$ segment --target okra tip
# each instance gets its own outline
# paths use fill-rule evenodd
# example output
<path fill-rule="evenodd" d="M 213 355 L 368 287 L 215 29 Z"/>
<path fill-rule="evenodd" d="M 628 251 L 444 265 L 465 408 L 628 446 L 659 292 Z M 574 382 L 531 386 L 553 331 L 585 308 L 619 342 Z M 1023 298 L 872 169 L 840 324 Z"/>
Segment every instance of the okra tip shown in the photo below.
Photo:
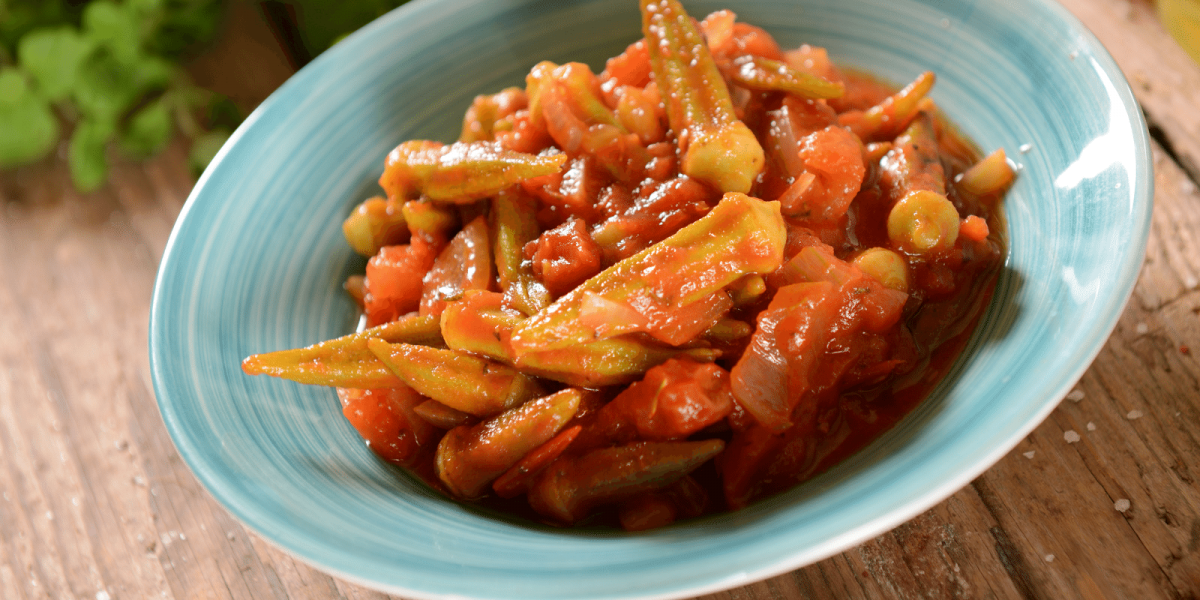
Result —
<path fill-rule="evenodd" d="M 733 121 L 714 131 L 704 132 L 698 129 L 690 141 L 682 166 L 683 172 L 689 176 L 707 182 L 723 192 L 748 193 L 765 164 L 764 152 L 757 139 L 745 124 L 740 121 Z"/>

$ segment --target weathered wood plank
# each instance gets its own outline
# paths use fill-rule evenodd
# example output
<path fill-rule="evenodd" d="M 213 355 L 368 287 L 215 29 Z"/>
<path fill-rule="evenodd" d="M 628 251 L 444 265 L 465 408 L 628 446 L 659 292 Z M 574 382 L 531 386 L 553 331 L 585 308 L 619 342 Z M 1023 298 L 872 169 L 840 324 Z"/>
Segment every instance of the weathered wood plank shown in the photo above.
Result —
<path fill-rule="evenodd" d="M 121 428 L 131 409 L 121 402 L 123 361 L 145 357 L 130 350 L 144 344 L 144 311 L 127 310 L 130 300 L 144 304 L 155 265 L 148 260 L 139 261 L 126 242 L 114 205 L 102 197 L 82 199 L 53 183 L 65 180 L 65 169 L 57 172 L 31 168 L 3 191 L 4 211 L 0 226 L 0 276 L 7 330 L 3 337 L 4 371 L 15 384 L 2 395 L 17 401 L 3 403 L 6 464 L 13 477 L 3 485 L 19 508 L 6 512 L 17 539 L 29 538 L 24 564 L 9 564 L 28 597 L 90 597 L 101 591 L 129 589 L 157 593 L 162 570 L 143 560 L 139 536 L 144 537 L 151 514 L 135 489 L 136 465 L 130 460 L 128 440 Z"/>

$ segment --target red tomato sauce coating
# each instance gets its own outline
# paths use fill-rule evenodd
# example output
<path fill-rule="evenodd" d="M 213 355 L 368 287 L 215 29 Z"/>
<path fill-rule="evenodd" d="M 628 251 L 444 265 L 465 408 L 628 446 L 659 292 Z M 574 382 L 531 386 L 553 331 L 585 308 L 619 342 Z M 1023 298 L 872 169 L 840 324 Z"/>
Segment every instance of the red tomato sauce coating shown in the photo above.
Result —
<path fill-rule="evenodd" d="M 1001 153 L 986 162 L 945 120 L 928 94 L 935 77 L 927 72 L 901 90 L 833 65 L 824 49 L 808 46 L 784 52 L 769 33 L 723 10 L 694 22 L 674 0 L 656 0 L 645 33 L 663 40 L 637 40 L 596 74 L 587 65 L 539 63 L 521 86 L 477 98 L 467 113 L 459 143 L 404 142 L 387 159 L 383 178 L 387 209 L 357 211 L 345 228 L 348 238 L 407 226 L 408 236 L 350 239 L 354 248 L 380 248 L 352 286 L 371 326 L 394 322 L 405 325 L 297 366 L 309 379 L 354 368 L 331 369 L 321 361 L 354 361 L 363 372 L 388 367 L 406 384 L 395 389 L 341 391 L 345 416 L 379 457 L 405 467 L 451 496 L 548 523 L 606 525 L 642 530 L 714 512 L 735 510 L 800 484 L 869 444 L 910 413 L 950 371 L 990 301 L 1004 258 L 1003 186 L 1013 178 Z M 739 177 L 712 177 L 712 165 L 727 160 Z M 988 189 L 957 184 L 964 179 L 1003 182 Z M 384 214 L 388 223 L 360 221 Z M 657 13 L 684 17 L 655 21 Z"/>

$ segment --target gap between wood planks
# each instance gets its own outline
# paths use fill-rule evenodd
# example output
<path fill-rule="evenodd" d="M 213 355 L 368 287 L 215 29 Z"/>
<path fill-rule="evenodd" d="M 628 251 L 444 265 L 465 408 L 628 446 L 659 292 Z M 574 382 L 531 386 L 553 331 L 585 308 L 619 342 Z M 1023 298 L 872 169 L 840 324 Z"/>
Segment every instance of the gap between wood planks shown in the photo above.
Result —
<path fill-rule="evenodd" d="M 1167 156 L 1186 174 L 1189 181 L 1200 186 L 1200 166 L 1196 165 L 1191 159 L 1178 153 L 1169 133 L 1139 104 L 1140 109 L 1146 122 L 1149 134 L 1152 140 L 1157 143 Z"/>

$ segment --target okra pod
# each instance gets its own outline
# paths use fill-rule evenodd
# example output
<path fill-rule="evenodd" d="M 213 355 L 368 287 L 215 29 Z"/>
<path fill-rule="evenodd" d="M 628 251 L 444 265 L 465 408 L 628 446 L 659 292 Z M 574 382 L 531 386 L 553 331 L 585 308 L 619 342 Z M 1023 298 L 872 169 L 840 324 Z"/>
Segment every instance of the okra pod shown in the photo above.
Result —
<path fill-rule="evenodd" d="M 900 292 L 907 293 L 909 288 L 908 262 L 899 254 L 886 248 L 875 247 L 867 250 L 852 259 L 851 263 L 881 283 L 886 287 Z"/>
<path fill-rule="evenodd" d="M 721 353 L 707 348 L 693 348 L 682 351 L 662 346 L 644 338 L 632 336 L 619 336 L 573 347 L 528 353 L 521 358 L 520 369 L 529 374 L 577 386 L 592 387 L 611 385 L 632 381 L 650 368 L 672 357 L 686 355 L 703 362 L 715 360 Z M 451 303 L 442 314 L 442 332 L 447 346 L 452 349 L 484 356 L 506 364 L 515 363 L 508 343 L 512 329 L 525 320 L 502 307 L 499 294 L 492 292 L 470 292 L 460 301 Z"/>
<path fill-rule="evenodd" d="M 573 385 L 592 388 L 627 383 L 636 379 L 652 367 L 674 357 L 687 356 L 701 362 L 710 362 L 721 356 L 719 351 L 707 348 L 676 349 L 656 344 L 652 341 L 638 336 L 621 336 L 591 342 L 577 346 L 530 352 L 521 356 L 516 363 L 521 370 L 542 377 Z"/>
<path fill-rule="evenodd" d="M 921 109 L 921 102 L 931 90 L 936 80 L 935 75 L 931 72 L 924 72 L 905 88 L 865 111 L 849 111 L 838 116 L 838 122 L 864 141 L 870 141 L 876 139 L 890 139 L 904 130 Z"/>
<path fill-rule="evenodd" d="M 889 239 L 894 245 L 907 252 L 918 254 L 929 254 L 941 250 L 947 250 L 953 247 L 959 234 L 960 226 L 960 216 L 954 205 L 946 196 L 925 190 L 917 190 L 904 197 L 891 208 L 887 220 L 887 231 Z"/>
<path fill-rule="evenodd" d="M 403 212 L 401 203 L 387 200 L 380 197 L 374 197 L 359 204 L 343 222 L 343 233 L 348 243 L 358 254 L 369 257 L 374 256 L 382 246 L 404 243 L 408 239 L 409 231 Z"/>
<path fill-rule="evenodd" d="M 412 234 L 421 236 L 428 240 L 441 240 L 440 244 L 446 240 L 459 223 L 458 215 L 451 207 L 434 203 L 428 200 L 418 199 L 404 202 L 402 209 L 402 214 Z"/>
<path fill-rule="evenodd" d="M 582 425 L 576 425 L 563 430 L 554 437 L 526 455 L 521 460 L 495 480 L 492 485 L 494 491 L 500 496 L 506 498 L 515 497 L 525 492 L 540 473 L 569 447 L 582 429 Z"/>
<path fill-rule="evenodd" d="M 909 126 L 895 139 L 892 149 L 881 159 L 880 186 L 892 201 L 896 202 L 915 191 L 927 191 L 946 196 L 946 176 L 940 157 L 939 146 L 932 117 L 924 112 L 920 112 L 912 120 Z"/>
<path fill-rule="evenodd" d="M 707 340 L 719 343 L 728 343 L 744 339 L 751 335 L 754 329 L 752 326 L 744 321 L 727 318 L 723 318 L 705 332 L 703 337 Z"/>
<path fill-rule="evenodd" d="M 754 55 L 745 55 L 734 60 L 726 72 L 730 79 L 742 87 L 757 91 L 773 91 L 784 92 L 810 99 L 827 99 L 841 97 L 845 92 L 845 85 L 839 82 L 832 82 L 812 74 L 795 69 L 784 62 Z"/>
<path fill-rule="evenodd" d="M 627 133 L 613 112 L 601 99 L 598 94 L 599 89 L 597 81 L 589 66 L 583 63 L 574 62 L 564 64 L 554 69 L 552 76 L 556 81 L 560 82 L 567 93 L 567 100 L 580 111 L 582 117 L 590 124 L 602 124 L 616 127 L 623 133 Z"/>
<path fill-rule="evenodd" d="M 572 523 L 584 517 L 596 506 L 618 502 L 645 492 L 665 487 L 679 480 L 716 455 L 724 448 L 724 442 L 716 438 L 702 441 L 680 442 L 640 442 L 628 445 L 595 450 L 574 459 L 561 459 L 552 464 L 534 484 L 528 495 L 531 506 L 542 515 L 566 523 Z"/>
<path fill-rule="evenodd" d="M 582 396 L 579 389 L 568 388 L 548 396 L 521 405 L 473 426 L 459 426 L 447 432 L 438 445 L 435 464 L 438 477 L 452 494 L 466 499 L 480 496 L 491 482 L 515 465 L 526 455 L 554 437 L 558 432 L 577 412 Z"/>
<path fill-rule="evenodd" d="M 413 412 L 422 419 L 435 427 L 445 430 L 449 430 L 461 425 L 470 423 L 476 420 L 474 416 L 445 405 L 435 400 L 427 400 L 413 407 Z"/>
<path fill-rule="evenodd" d="M 502 340 L 506 337 L 513 327 L 522 321 L 523 317 L 503 308 L 503 299 L 500 293 L 480 290 L 467 291 L 461 300 L 449 303 L 441 316 L 441 330 L 447 346 L 451 349 L 485 356 L 503 362 L 510 362 L 509 353 Z"/>
<path fill-rule="evenodd" d="M 643 31 L 646 38 L 655 80 L 666 106 L 669 123 L 678 140 L 682 160 L 681 169 L 687 175 L 710 184 L 722 191 L 747 193 L 764 165 L 764 152 L 753 133 L 736 116 L 728 88 L 703 38 L 692 19 L 677 0 L 641 0 Z"/>
<path fill-rule="evenodd" d="M 1015 173 L 1009 164 L 1004 149 L 998 149 L 959 175 L 955 182 L 957 189 L 979 197 L 1001 192 L 1009 186 L 1015 177 Z"/>
<path fill-rule="evenodd" d="M 730 192 L 708 214 L 662 241 L 633 256 L 619 262 L 587 281 L 514 329 L 510 341 L 516 363 L 521 367 L 529 362 L 528 355 L 569 348 L 577 348 L 597 341 L 598 329 L 580 320 L 581 310 L 588 294 L 596 294 L 608 300 L 627 304 L 647 318 L 650 329 L 688 306 L 705 300 L 749 273 L 768 274 L 782 264 L 786 234 L 778 202 L 766 202 Z"/>
<path fill-rule="evenodd" d="M 517 192 L 507 192 L 496 195 L 492 203 L 492 228 L 494 232 L 494 253 L 500 287 L 504 295 L 504 305 L 528 315 L 536 314 L 550 303 L 550 293 L 535 276 L 531 267 L 524 260 L 523 249 L 526 244 L 539 236 L 540 230 L 536 218 L 536 203 Z"/>
<path fill-rule="evenodd" d="M 456 351 L 401 343 L 392 345 L 379 339 L 368 340 L 368 348 L 404 383 L 423 395 L 455 409 L 477 416 L 488 417 L 520 405 L 542 393 L 541 388 L 533 378 L 497 362 Z"/>
<path fill-rule="evenodd" d="M 387 156 L 384 172 L 379 181 L 389 198 L 408 200 L 421 196 L 436 202 L 469 203 L 493 195 L 526 179 L 557 173 L 566 161 L 566 155 L 535 155 L 508 150 L 487 142 L 459 142 L 446 146 L 434 142 L 415 140 L 400 144 Z"/>
<path fill-rule="evenodd" d="M 901 135 L 896 138 L 893 148 L 881 160 L 880 186 L 894 203 L 887 217 L 887 234 L 894 246 L 910 253 L 925 254 L 953 247 L 959 232 L 959 215 L 956 208 L 946 195 L 946 180 L 933 119 L 927 112 L 920 111 Z"/>
<path fill-rule="evenodd" d="M 756 301 L 767 291 L 767 285 L 762 275 L 756 274 L 751 274 L 734 283 L 730 288 L 731 298 L 736 306 L 744 306 Z"/>
<path fill-rule="evenodd" d="M 245 359 L 242 364 L 243 371 L 251 375 L 265 374 L 306 384 L 365 389 L 397 387 L 404 383 L 368 349 L 368 341 L 375 340 L 432 346 L 441 346 L 443 342 L 437 317 L 421 317 L 413 315 L 356 333 L 323 342 L 307 347 L 253 355 Z"/>
<path fill-rule="evenodd" d="M 526 108 L 528 101 L 524 90 L 516 87 L 509 87 L 496 94 L 477 96 L 465 114 L 459 142 L 494 141 L 497 131 L 510 131 L 513 127 L 513 116 L 516 111 Z"/>

